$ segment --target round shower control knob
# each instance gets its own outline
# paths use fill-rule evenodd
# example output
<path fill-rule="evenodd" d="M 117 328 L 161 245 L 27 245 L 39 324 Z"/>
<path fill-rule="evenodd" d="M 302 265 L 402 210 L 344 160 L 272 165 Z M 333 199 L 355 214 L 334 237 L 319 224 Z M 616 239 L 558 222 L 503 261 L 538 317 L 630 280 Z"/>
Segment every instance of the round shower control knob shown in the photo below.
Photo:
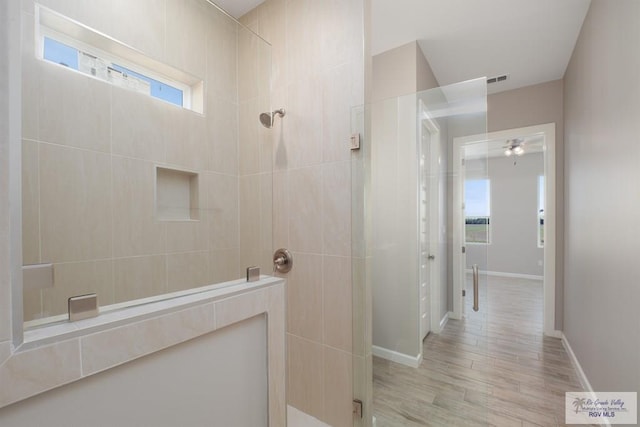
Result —
<path fill-rule="evenodd" d="M 286 249 L 282 248 L 275 251 L 273 256 L 274 270 L 280 273 L 288 273 L 291 269 L 293 265 L 293 258 L 291 253 Z"/>

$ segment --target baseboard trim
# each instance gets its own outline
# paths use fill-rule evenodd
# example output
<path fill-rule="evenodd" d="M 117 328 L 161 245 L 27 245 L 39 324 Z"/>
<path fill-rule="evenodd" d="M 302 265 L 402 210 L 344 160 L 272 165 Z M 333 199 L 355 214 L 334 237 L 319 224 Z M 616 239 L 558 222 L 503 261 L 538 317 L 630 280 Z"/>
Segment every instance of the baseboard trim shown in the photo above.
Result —
<path fill-rule="evenodd" d="M 422 360 L 422 352 L 417 356 L 412 356 L 377 346 L 373 345 L 372 348 L 372 354 L 375 356 L 398 363 L 414 368 L 419 367 Z"/>
<path fill-rule="evenodd" d="M 545 331 L 544 334 L 546 336 L 561 339 L 563 338 L 563 334 L 562 331 L 558 330 L 552 330 L 550 331 Z"/>
<path fill-rule="evenodd" d="M 516 273 L 501 272 L 489 271 L 481 271 L 482 274 L 486 274 L 487 276 L 502 277 L 513 278 L 517 278 L 543 281 L 543 276 L 537 275 L 524 274 Z M 467 269 L 465 273 L 472 273 L 472 269 Z"/>
<path fill-rule="evenodd" d="M 451 312 L 447 312 L 443 317 L 440 322 L 439 326 L 441 331 L 443 330 L 447 323 L 451 314 L 452 314 Z"/>
<path fill-rule="evenodd" d="M 577 374 L 581 385 L 585 391 L 593 394 L 595 399 L 595 393 L 571 346 L 567 338 L 562 331 L 558 331 L 561 335 L 562 343 Z M 600 425 L 605 426 L 611 426 L 610 421 L 605 419 Z"/>
<path fill-rule="evenodd" d="M 578 376 L 580 383 L 585 390 L 589 392 L 593 392 L 593 389 L 577 358 L 566 336 L 562 332 L 561 335 L 562 343 Z"/>

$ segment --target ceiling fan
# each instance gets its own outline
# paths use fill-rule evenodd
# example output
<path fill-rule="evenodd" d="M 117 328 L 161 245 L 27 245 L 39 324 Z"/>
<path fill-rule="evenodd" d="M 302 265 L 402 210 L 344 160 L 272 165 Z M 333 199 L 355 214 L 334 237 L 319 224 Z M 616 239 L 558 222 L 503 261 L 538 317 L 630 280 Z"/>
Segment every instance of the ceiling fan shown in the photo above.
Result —
<path fill-rule="evenodd" d="M 525 140 L 522 138 L 515 138 L 513 139 L 508 139 L 503 147 L 505 149 L 504 154 L 505 156 L 509 157 L 515 154 L 517 156 L 522 156 L 524 153 Z"/>

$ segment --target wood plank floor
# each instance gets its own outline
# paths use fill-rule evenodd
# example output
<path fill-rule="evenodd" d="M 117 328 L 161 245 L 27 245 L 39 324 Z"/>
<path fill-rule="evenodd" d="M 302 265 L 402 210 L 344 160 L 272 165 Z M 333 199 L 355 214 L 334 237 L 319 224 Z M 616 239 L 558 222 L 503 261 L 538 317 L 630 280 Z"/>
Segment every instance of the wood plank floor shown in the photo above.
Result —
<path fill-rule="evenodd" d="M 541 281 L 490 277 L 488 287 L 486 277 L 480 280 L 480 312 L 474 313 L 471 308 L 472 297 L 466 299 L 468 318 L 462 321 L 450 320 L 440 335 L 430 334 L 425 338 L 423 352 L 424 360 L 419 368 L 415 369 L 374 357 L 374 414 L 377 419 L 377 427 L 414 426 L 489 426 L 547 427 L 564 425 L 564 391 L 582 391 L 579 381 L 560 340 L 543 336 L 543 294 Z"/>

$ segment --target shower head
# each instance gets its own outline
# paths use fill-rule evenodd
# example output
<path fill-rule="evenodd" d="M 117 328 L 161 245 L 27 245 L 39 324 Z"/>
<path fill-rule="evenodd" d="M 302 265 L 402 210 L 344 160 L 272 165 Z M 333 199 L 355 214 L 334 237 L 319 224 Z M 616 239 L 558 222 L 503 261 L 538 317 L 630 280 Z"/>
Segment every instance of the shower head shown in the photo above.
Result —
<path fill-rule="evenodd" d="M 279 108 L 281 109 L 276 110 L 271 113 L 261 113 L 259 118 L 262 125 L 267 128 L 271 128 L 273 124 L 273 119 L 274 119 L 276 115 L 282 117 L 286 114 L 284 108 Z"/>

